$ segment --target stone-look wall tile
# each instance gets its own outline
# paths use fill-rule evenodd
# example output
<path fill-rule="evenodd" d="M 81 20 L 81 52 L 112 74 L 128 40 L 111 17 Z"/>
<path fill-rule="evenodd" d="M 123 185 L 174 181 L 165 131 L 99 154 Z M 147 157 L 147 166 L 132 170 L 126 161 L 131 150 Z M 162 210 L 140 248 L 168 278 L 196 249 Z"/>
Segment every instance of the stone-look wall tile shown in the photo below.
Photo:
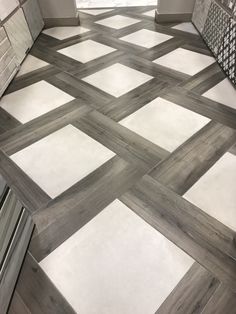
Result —
<path fill-rule="evenodd" d="M 208 14 L 208 13 L 212 0 L 196 0 L 192 20 L 196 27 L 199 31 L 201 34 L 203 31 L 204 27 Z"/>
<path fill-rule="evenodd" d="M 227 74 L 234 84 L 236 84 L 236 22 L 232 17 L 225 31 L 221 45 L 219 49 L 219 53 L 217 59 L 219 63 Z"/>

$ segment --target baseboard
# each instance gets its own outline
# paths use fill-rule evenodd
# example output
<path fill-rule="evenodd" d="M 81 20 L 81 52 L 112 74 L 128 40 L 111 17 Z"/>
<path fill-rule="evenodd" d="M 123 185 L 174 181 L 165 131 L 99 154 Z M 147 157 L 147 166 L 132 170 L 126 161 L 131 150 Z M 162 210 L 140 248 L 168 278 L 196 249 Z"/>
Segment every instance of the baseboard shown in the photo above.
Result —
<path fill-rule="evenodd" d="M 191 21 L 192 15 L 192 13 L 176 14 L 160 14 L 156 9 L 155 14 L 155 20 L 157 23 L 174 22 L 187 22 Z"/>
<path fill-rule="evenodd" d="M 75 16 L 77 17 L 65 18 L 44 18 L 45 28 L 47 28 L 55 26 L 76 26 L 80 25 L 79 15 Z"/>

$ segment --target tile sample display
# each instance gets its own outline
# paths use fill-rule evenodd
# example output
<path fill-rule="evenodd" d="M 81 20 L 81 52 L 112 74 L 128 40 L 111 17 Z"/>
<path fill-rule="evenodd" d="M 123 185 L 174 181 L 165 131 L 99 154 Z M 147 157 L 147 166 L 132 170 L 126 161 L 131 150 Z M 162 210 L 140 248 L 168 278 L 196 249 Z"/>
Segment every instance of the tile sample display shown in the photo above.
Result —
<path fill-rule="evenodd" d="M 92 40 L 87 40 L 57 51 L 64 55 L 65 55 L 80 62 L 85 63 L 103 56 L 115 51 L 117 50 L 113 48 L 102 44 Z"/>
<path fill-rule="evenodd" d="M 228 13 L 221 8 L 217 3 L 213 2 L 212 1 L 209 11 L 208 15 L 202 34 L 203 37 L 212 51 L 214 55 L 217 55 L 224 33 L 225 30 L 228 24 L 229 20 L 230 17 Z"/>
<path fill-rule="evenodd" d="M 192 21 L 202 35 L 206 43 L 212 51 L 217 58 L 218 62 L 232 82 L 236 85 L 236 52 L 236 28 L 235 24 L 236 10 L 236 0 L 196 0 Z"/>
<path fill-rule="evenodd" d="M 216 162 L 214 166 L 204 174 L 190 190 L 185 194 L 185 198 L 196 205 L 203 210 L 230 228 L 236 231 L 236 195 L 235 191 L 236 173 L 236 156 L 227 152 L 220 160 Z"/>
<path fill-rule="evenodd" d="M 162 43 L 172 38 L 172 36 L 171 36 L 157 32 L 152 31 L 145 29 L 143 29 L 136 32 L 120 38 L 121 40 L 140 46 L 147 48 L 150 48 Z"/>
<path fill-rule="evenodd" d="M 235 0 L 219 0 L 219 1 L 222 6 L 222 7 L 231 12 L 233 12 L 234 8 L 235 8 L 235 4 L 236 4 Z"/>
<path fill-rule="evenodd" d="M 54 109 L 59 107 L 64 104 L 69 102 L 74 99 L 73 97 L 43 80 L 34 84 L 28 86 L 24 88 L 6 95 L 2 98 L 0 102 L 0 106 L 15 118 L 22 123 L 26 123 Z"/>
<path fill-rule="evenodd" d="M 173 151 L 195 133 L 208 123 L 209 119 L 189 110 L 161 98 L 156 98 L 156 99 L 124 119 L 119 123 L 154 143 L 169 151 Z"/>
<path fill-rule="evenodd" d="M 11 156 L 12 160 L 34 181 L 52 198 L 54 198 L 76 183 L 114 156 L 114 153 L 87 135 L 71 125 L 69 125 L 49 135 Z M 34 163 L 37 158 L 37 164 Z"/>
<path fill-rule="evenodd" d="M 124 94 L 145 83 L 153 78 L 152 76 L 146 74 L 128 67 L 118 63 L 111 66 L 93 74 L 87 77 L 83 78 L 84 81 L 116 97 L 119 97 Z"/>
<path fill-rule="evenodd" d="M 194 261 L 187 255 L 118 200 L 115 200 L 97 216 L 45 258 L 40 264 L 43 269 L 62 294 L 72 306 L 77 313 L 86 314 L 90 313 L 115 314 L 128 314 L 132 313 L 139 314 L 153 314 L 189 269 Z"/>
<path fill-rule="evenodd" d="M 31 47 L 33 43 L 33 40 L 29 30 L 28 25 L 25 19 L 24 13 L 23 13 L 22 9 L 19 9 L 14 15 L 10 17 L 10 18 L 4 25 L 6 31 L 9 39 L 16 55 L 17 60 L 19 65 L 22 62 L 26 55 L 26 54 Z"/>
<path fill-rule="evenodd" d="M 32 36 L 34 40 L 37 38 L 42 29 L 44 25 L 44 24 L 39 6 L 37 0 L 27 0 L 23 5 L 22 7 Z"/>
<path fill-rule="evenodd" d="M 219 48 L 219 52 L 217 58 L 218 61 L 226 73 L 235 85 L 236 85 L 236 21 L 232 18 L 231 18 L 226 28 L 225 29 L 224 35 Z M 227 93 L 225 96 L 227 97 Z"/>

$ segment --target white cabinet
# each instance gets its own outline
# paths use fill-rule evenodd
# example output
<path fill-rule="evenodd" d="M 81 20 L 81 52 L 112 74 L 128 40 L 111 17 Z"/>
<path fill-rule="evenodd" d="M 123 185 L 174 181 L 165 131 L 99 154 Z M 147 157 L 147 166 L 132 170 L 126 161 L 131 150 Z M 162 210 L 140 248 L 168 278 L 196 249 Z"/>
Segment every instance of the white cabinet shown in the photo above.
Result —
<path fill-rule="evenodd" d="M 1 27 L 0 30 L 0 97 L 14 76 L 17 70 L 17 63 L 16 56 L 14 52 L 10 42 L 5 32 L 3 27 Z"/>
<path fill-rule="evenodd" d="M 41 31 L 44 25 L 44 24 L 39 6 L 37 0 L 27 0 L 22 6 L 25 16 L 27 22 L 32 36 L 34 40 L 35 40 Z"/>
<path fill-rule="evenodd" d="M 1 22 L 3 20 L 17 8 L 18 5 L 19 7 L 19 2 L 16 0 L 0 0 L 0 18 Z"/>
<path fill-rule="evenodd" d="M 33 40 L 31 35 L 23 12 L 21 8 L 15 12 L 13 16 L 12 16 L 5 22 L 4 26 L 16 56 L 18 64 L 22 62 L 26 55 L 28 51 L 31 47 L 33 43 Z"/>

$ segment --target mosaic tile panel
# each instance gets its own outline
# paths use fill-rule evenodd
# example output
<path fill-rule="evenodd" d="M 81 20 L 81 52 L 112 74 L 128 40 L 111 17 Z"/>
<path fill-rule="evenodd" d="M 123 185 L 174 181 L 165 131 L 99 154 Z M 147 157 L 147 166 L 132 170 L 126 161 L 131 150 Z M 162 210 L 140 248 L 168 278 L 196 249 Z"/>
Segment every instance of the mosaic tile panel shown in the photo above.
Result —
<path fill-rule="evenodd" d="M 232 12 L 234 9 L 236 1 L 234 0 L 218 0 L 218 1 L 223 7 L 224 8 L 229 11 Z"/>
<path fill-rule="evenodd" d="M 230 19 L 230 21 L 225 31 L 223 38 L 223 40 L 219 49 L 219 53 L 217 58 L 219 63 L 222 67 L 226 73 L 233 82 L 235 85 L 236 83 L 236 22 L 234 19 Z"/>
<path fill-rule="evenodd" d="M 235 64 L 236 62 L 235 45 L 236 1 L 236 0 L 196 0 L 193 16 L 192 20 L 198 30 L 202 35 L 206 43 L 209 47 L 217 59 L 219 63 L 233 83 L 235 84 Z"/>
<path fill-rule="evenodd" d="M 212 2 L 204 28 L 203 33 L 202 35 L 212 51 L 214 55 L 217 55 L 225 30 L 228 24 L 230 17 L 230 16 L 224 9 L 214 2 Z"/>

